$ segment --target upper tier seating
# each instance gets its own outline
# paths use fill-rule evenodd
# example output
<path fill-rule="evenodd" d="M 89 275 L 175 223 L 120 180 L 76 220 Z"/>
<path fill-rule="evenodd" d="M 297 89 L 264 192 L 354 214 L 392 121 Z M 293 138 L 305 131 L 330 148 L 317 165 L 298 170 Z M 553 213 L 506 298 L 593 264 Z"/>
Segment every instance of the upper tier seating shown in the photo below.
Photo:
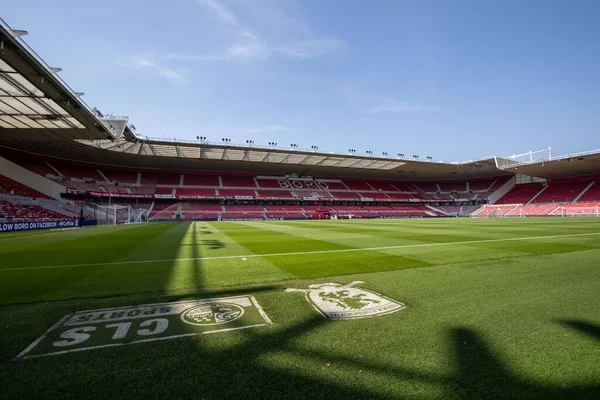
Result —
<path fill-rule="evenodd" d="M 348 180 L 344 180 L 343 182 L 346 187 L 351 190 L 372 191 L 374 190 L 367 182 L 363 181 Z"/>
<path fill-rule="evenodd" d="M 374 190 L 381 191 L 391 191 L 395 192 L 398 191 L 392 184 L 388 182 L 376 181 L 369 181 L 368 183 Z"/>
<path fill-rule="evenodd" d="M 499 200 L 496 204 L 522 204 L 526 203 L 534 197 L 543 187 L 541 183 L 537 182 L 533 183 L 519 184 L 514 187 Z"/>
<path fill-rule="evenodd" d="M 472 191 L 487 191 L 490 187 L 493 183 L 494 184 L 495 180 L 491 179 L 487 180 L 469 181 L 469 189 Z"/>
<path fill-rule="evenodd" d="M 132 171 L 112 169 L 104 168 L 104 167 L 100 169 L 103 174 L 111 181 L 116 181 L 120 183 L 131 183 L 135 184 L 137 181 L 138 173 Z"/>
<path fill-rule="evenodd" d="M 582 181 L 577 182 L 559 183 L 556 184 L 551 183 L 547 186 L 549 187 L 533 200 L 533 203 L 546 203 L 569 202 L 573 201 L 589 184 L 591 182 Z"/>
<path fill-rule="evenodd" d="M 397 189 L 399 191 L 405 193 L 416 193 L 420 191 L 413 185 L 413 184 L 405 182 L 391 182 L 390 185 Z"/>
<path fill-rule="evenodd" d="M 91 179 L 95 181 L 102 182 L 106 182 L 103 176 L 99 173 L 97 168 L 90 166 L 82 164 L 72 164 L 64 162 L 52 161 L 50 164 L 58 170 L 64 176 L 68 178 L 85 179 Z"/>
<path fill-rule="evenodd" d="M 184 180 L 183 185 L 188 186 L 193 186 L 214 187 L 219 187 L 219 177 L 216 175 L 204 175 L 184 174 Z"/>
<path fill-rule="evenodd" d="M 580 197 L 578 201 L 581 202 L 600 202 L 600 180 L 598 180 Z"/>
<path fill-rule="evenodd" d="M 288 188 L 289 186 L 286 180 L 284 179 L 263 179 L 257 178 L 258 183 L 261 188 Z"/>
<path fill-rule="evenodd" d="M 257 188 L 256 183 L 253 176 L 245 176 L 225 175 L 221 175 L 223 187 L 240 187 Z"/>
<path fill-rule="evenodd" d="M 29 157 L 15 157 L 10 155 L 5 157 L 24 168 L 43 176 L 49 175 L 56 176 L 59 174 L 53 169 L 43 160 Z"/>
<path fill-rule="evenodd" d="M 445 183 L 439 183 L 438 185 L 440 188 L 442 192 L 465 192 L 467 191 L 466 184 L 465 182 L 451 182 L 447 183 L 443 182 Z"/>
<path fill-rule="evenodd" d="M 180 186 L 181 175 L 173 173 L 162 173 L 142 172 L 141 182 L 144 184 L 151 183 L 149 184 Z"/>
<path fill-rule="evenodd" d="M 436 184 L 435 183 L 425 182 L 418 182 L 420 183 L 415 183 L 414 186 L 415 186 L 422 191 L 428 193 L 435 193 L 439 191 Z"/>
<path fill-rule="evenodd" d="M 498 178 L 496 181 L 489 190 L 490 191 L 492 192 L 497 190 L 505 184 L 511 178 L 509 177 L 501 177 L 503 178 Z"/>

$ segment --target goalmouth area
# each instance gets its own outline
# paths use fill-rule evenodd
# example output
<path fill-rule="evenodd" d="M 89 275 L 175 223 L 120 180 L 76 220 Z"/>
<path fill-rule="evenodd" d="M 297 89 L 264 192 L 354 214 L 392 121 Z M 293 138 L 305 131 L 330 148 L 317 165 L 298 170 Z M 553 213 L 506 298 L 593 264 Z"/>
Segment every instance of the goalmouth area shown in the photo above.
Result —
<path fill-rule="evenodd" d="M 451 398 L 469 399 L 490 398 L 597 398 L 600 394 L 600 304 L 600 219 L 599 218 L 522 218 L 200 222 L 172 222 L 105 226 L 67 231 L 35 231 L 0 236 L 0 377 L 7 398 L 111 398 L 125 395 L 130 398 Z"/>

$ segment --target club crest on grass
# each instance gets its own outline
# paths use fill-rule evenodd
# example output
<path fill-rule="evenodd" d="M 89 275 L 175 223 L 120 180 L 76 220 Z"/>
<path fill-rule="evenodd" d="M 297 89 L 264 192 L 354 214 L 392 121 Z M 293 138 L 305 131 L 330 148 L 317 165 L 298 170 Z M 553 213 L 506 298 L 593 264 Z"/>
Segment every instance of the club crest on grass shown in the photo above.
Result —
<path fill-rule="evenodd" d="M 363 281 L 355 281 L 345 285 L 334 283 L 326 283 L 309 285 L 308 289 L 303 289 L 289 288 L 284 290 L 287 292 L 304 292 L 307 300 L 311 303 L 316 310 L 324 316 L 333 319 L 355 319 L 383 315 L 395 312 L 406 308 L 405 304 L 393 300 L 371 291 L 354 287 Z"/>
<path fill-rule="evenodd" d="M 231 322 L 241 317 L 244 313 L 244 308 L 234 304 L 226 304 L 217 303 L 213 304 L 209 304 L 193 307 L 181 314 L 181 319 L 185 322 L 189 324 L 201 326 L 202 325 L 217 325 Z"/>

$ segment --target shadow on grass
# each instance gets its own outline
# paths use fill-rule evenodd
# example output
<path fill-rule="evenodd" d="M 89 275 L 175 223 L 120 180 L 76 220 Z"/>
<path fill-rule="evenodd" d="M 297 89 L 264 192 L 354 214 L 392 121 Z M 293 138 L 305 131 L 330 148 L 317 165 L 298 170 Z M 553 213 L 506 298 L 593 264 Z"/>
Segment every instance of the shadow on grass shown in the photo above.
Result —
<path fill-rule="evenodd" d="M 115 349 L 93 350 L 80 355 L 53 356 L 36 360 L 14 362 L 0 369 L 0 378 L 19 383 L 4 389 L 9 398 L 62 398 L 67 393 L 72 397 L 107 399 L 122 398 L 125 387 L 129 398 L 278 399 L 383 399 L 422 398 L 435 397 L 466 400 L 493 399 L 600 399 L 600 384 L 585 386 L 546 385 L 517 376 L 490 347 L 478 332 L 460 326 L 447 329 L 447 339 L 452 350 L 448 354 L 453 363 L 447 373 L 435 373 L 387 363 L 381 360 L 361 358 L 328 350 L 327 343 L 302 344 L 301 340 L 307 336 L 313 336 L 330 325 L 343 323 L 316 316 L 283 328 L 276 327 L 245 330 L 221 336 L 217 343 L 201 335 L 198 341 L 174 340 L 160 344 L 134 345 Z M 597 336 L 598 326 L 583 321 L 571 320 L 564 323 L 568 327 Z M 52 370 L 59 370 L 69 380 L 57 385 Z M 136 346 L 146 346 L 141 352 Z M 100 386 L 101 390 L 89 391 Z"/>
<path fill-rule="evenodd" d="M 522 399 L 583 399 L 600 398 L 600 385 L 568 387 L 564 385 L 559 387 L 545 386 L 519 377 L 512 373 L 476 331 L 464 328 L 454 328 L 450 330 L 450 339 L 453 345 L 456 376 L 452 378 L 450 384 L 454 397 L 465 400 L 505 398 Z"/>
<path fill-rule="evenodd" d="M 495 399 L 581 399 L 600 398 L 600 385 L 586 386 L 548 386 L 521 377 L 512 372 L 476 331 L 461 327 L 455 327 L 448 330 L 448 339 L 452 346 L 454 366 L 453 373 L 443 375 L 383 364 L 379 361 L 329 353 L 322 345 L 320 350 L 299 348 L 296 340 L 330 323 L 339 323 L 316 317 L 286 329 L 268 334 L 245 333 L 248 340 L 225 351 L 209 352 L 210 356 L 206 358 L 206 350 L 198 349 L 204 363 L 207 359 L 211 367 L 201 366 L 204 378 L 218 382 L 223 373 L 234 375 L 230 377 L 236 382 L 237 388 L 224 385 L 216 385 L 205 392 L 208 397 L 229 398 L 245 398 L 380 399 L 411 397 L 411 393 L 403 393 L 407 388 L 417 385 L 434 385 L 441 389 L 444 398 L 455 398 L 464 400 Z M 356 385 L 348 374 L 340 375 L 326 369 L 330 365 L 334 365 L 336 369 L 378 375 L 389 383 L 387 387 Z M 291 359 L 302 360 L 303 368 L 297 368 L 293 361 L 287 365 L 281 365 L 281 358 L 270 366 L 270 355 L 278 353 L 289 354 Z M 306 372 L 306 364 L 315 364 L 317 372 L 311 374 Z M 580 321 L 571 321 L 576 328 L 591 325 Z M 393 390 L 397 386 L 404 386 L 400 391 Z"/>
<path fill-rule="evenodd" d="M 591 337 L 595 339 L 600 341 L 600 326 L 586 321 L 574 320 L 565 320 L 560 322 L 565 326 L 574 329 Z"/>

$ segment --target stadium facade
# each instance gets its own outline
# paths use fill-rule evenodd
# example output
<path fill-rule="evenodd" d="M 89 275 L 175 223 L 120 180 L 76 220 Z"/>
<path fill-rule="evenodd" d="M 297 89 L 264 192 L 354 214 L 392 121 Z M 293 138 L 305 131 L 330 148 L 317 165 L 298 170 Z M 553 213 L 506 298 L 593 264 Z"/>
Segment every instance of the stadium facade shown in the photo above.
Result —
<path fill-rule="evenodd" d="M 205 137 L 198 136 L 196 141 L 152 139 L 138 133 L 127 117 L 106 115 L 84 103 L 82 94 L 71 89 L 58 75 L 59 69 L 50 67 L 21 39 L 25 32 L 14 30 L 0 20 L 0 222 L 4 231 L 50 227 L 70 227 L 76 219 L 104 223 L 164 220 L 207 219 L 211 220 L 262 219 L 444 217 L 457 216 L 600 215 L 600 151 L 554 157 L 548 151 L 451 163 L 424 161 L 400 154 L 382 156 L 326 153 L 316 149 L 304 150 L 293 144 L 287 147 L 273 145 L 233 144 L 226 140 L 211 142 Z"/>

